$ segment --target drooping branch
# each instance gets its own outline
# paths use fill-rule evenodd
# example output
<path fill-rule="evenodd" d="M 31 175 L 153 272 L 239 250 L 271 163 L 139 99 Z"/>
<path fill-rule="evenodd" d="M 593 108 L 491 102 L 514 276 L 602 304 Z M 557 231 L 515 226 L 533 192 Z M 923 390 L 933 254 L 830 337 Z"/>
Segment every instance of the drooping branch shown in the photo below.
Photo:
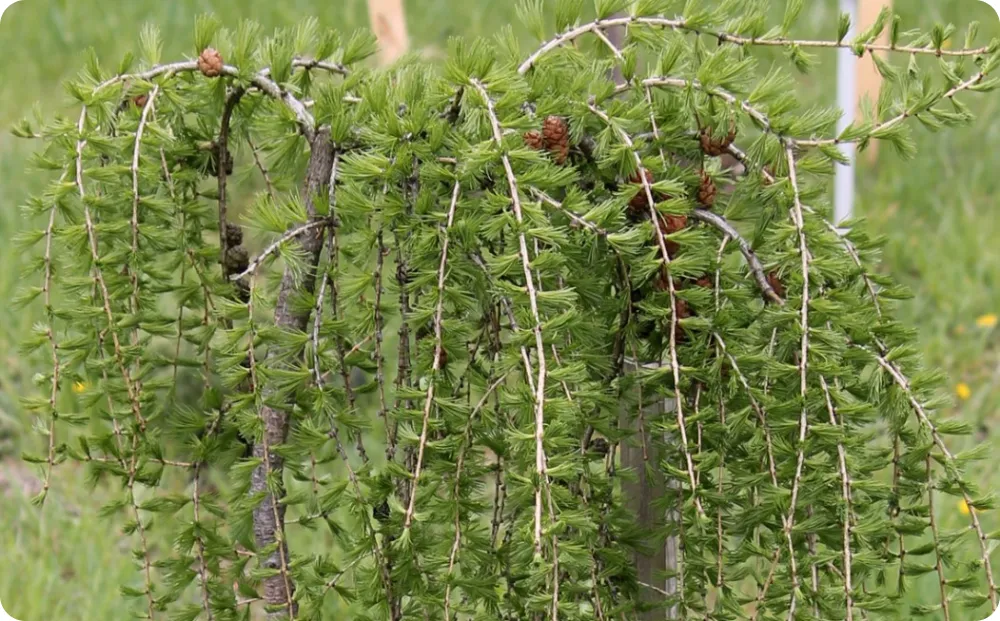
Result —
<path fill-rule="evenodd" d="M 681 389 L 681 371 L 677 353 L 678 307 L 675 282 L 670 270 L 671 259 L 664 234 L 659 224 L 660 219 L 656 207 L 656 203 L 645 167 L 630 135 L 615 124 L 608 115 L 591 101 L 587 104 L 590 111 L 612 129 L 631 153 L 638 171 L 638 177 L 645 195 L 661 260 L 666 271 L 667 290 L 669 295 L 671 311 L 669 342 L 669 360 L 674 381 L 675 411 L 690 483 L 695 506 L 700 515 L 705 515 L 697 490 L 693 460 L 690 453 L 683 407 L 683 397 Z"/>
<path fill-rule="evenodd" d="M 238 274 L 233 274 L 229 276 L 230 280 L 236 280 L 257 272 L 265 260 L 280 250 L 284 245 L 297 239 L 303 234 L 312 232 L 330 225 L 330 219 L 319 217 L 289 230 L 276 240 L 270 244 L 253 259 L 245 270 Z M 322 234 L 321 230 L 318 234 Z"/>
<path fill-rule="evenodd" d="M 431 372 L 431 379 L 428 384 L 423 411 L 422 423 L 417 450 L 417 458 L 412 481 L 410 485 L 408 505 L 405 512 L 403 526 L 405 531 L 410 528 L 415 508 L 416 496 L 423 464 L 424 456 L 437 377 L 440 367 L 443 348 L 443 320 L 445 293 L 444 289 L 446 273 L 449 242 L 449 232 L 454 219 L 461 188 L 460 182 L 454 184 L 445 226 L 443 230 L 443 238 L 437 280 L 438 296 L 433 324 L 434 332 L 434 351 Z"/>
<path fill-rule="evenodd" d="M 691 25 L 684 19 L 670 19 L 662 17 L 640 16 L 631 15 L 623 17 L 615 17 L 600 19 L 571 28 L 545 42 L 520 65 L 518 71 L 522 75 L 528 72 L 544 55 L 569 43 L 589 33 L 597 35 L 607 29 L 619 26 L 642 26 L 661 29 L 666 28 L 706 35 L 716 39 L 720 43 L 730 43 L 741 46 L 763 46 L 793 48 L 840 48 L 851 49 L 859 47 L 868 52 L 887 51 L 909 54 L 927 54 L 937 56 L 978 56 L 991 51 L 991 46 L 969 49 L 941 49 L 934 47 L 920 47 L 844 41 L 793 39 L 782 37 L 769 38 L 747 37 L 704 29 Z"/>
<path fill-rule="evenodd" d="M 941 452 L 947 462 L 954 467 L 957 461 L 954 455 L 944 441 L 937 427 L 931 419 L 922 403 L 916 398 L 909 381 L 903 374 L 895 362 L 889 360 L 883 355 L 878 354 L 863 346 L 857 346 L 862 350 L 867 351 L 890 376 L 897 385 L 903 392 L 921 424 L 926 427 L 931 434 L 934 444 Z M 977 537 L 981 553 L 981 559 L 986 575 L 991 603 L 996 607 L 998 594 L 990 559 L 990 553 L 987 535 L 984 531 L 974 506 L 974 502 L 965 485 L 960 485 L 960 490 L 964 501 L 969 508 L 970 520 Z"/>
<path fill-rule="evenodd" d="M 793 192 L 793 204 L 791 215 L 797 231 L 803 283 L 800 315 L 801 349 L 799 355 L 800 397 L 802 401 L 799 425 L 796 469 L 792 487 L 790 506 L 785 522 L 785 533 L 789 548 L 792 581 L 793 585 L 787 621 L 793 621 L 796 604 L 796 593 L 798 582 L 792 533 L 805 456 L 804 446 L 808 429 L 807 409 L 809 337 L 808 313 L 810 296 L 810 288 L 809 271 L 812 258 L 806 239 L 804 218 L 797 172 L 797 166 L 792 148 L 789 145 L 786 149 L 786 157 L 789 168 L 789 178 Z"/>
<path fill-rule="evenodd" d="M 53 203 L 49 211 L 49 216 L 44 235 L 45 242 L 44 259 L 44 273 L 42 289 L 43 295 L 43 301 L 48 322 L 45 328 L 46 337 L 49 343 L 51 355 L 52 368 L 50 380 L 50 390 L 48 404 L 49 412 L 48 439 L 48 450 L 46 460 L 46 468 L 39 499 L 39 503 L 44 503 L 51 485 L 51 479 L 56 457 L 56 421 L 58 417 L 57 402 L 62 367 L 58 356 L 59 348 L 55 335 L 54 320 L 51 291 L 53 286 L 52 253 L 52 243 L 54 235 L 57 207 L 57 203 Z M 64 171 L 60 179 L 60 184 L 64 181 L 69 172 Z"/>
<path fill-rule="evenodd" d="M 116 328 L 116 322 L 111 307 L 111 299 L 101 266 L 96 232 L 84 184 L 83 161 L 83 152 L 87 142 L 83 137 L 84 128 L 87 117 L 87 107 L 83 106 L 77 125 L 78 138 L 76 144 L 76 188 L 84 210 L 84 219 L 92 263 L 92 275 L 101 295 L 101 300 L 107 322 L 107 331 L 111 334 L 114 350 L 115 362 L 123 378 L 133 414 L 140 432 L 145 433 L 146 421 L 142 413 L 138 391 L 124 359 L 122 347 Z"/>
<path fill-rule="evenodd" d="M 771 285 L 768 279 L 763 265 L 746 239 L 722 216 L 706 209 L 694 209 L 689 216 L 695 219 L 704 222 L 716 228 L 726 236 L 737 241 L 738 245 L 757 284 L 765 296 L 782 307 L 786 301 L 777 293 Z"/>
<path fill-rule="evenodd" d="M 523 231 L 518 231 L 519 256 L 522 266 L 532 314 L 535 324 L 533 328 L 536 344 L 536 358 L 538 363 L 537 378 L 535 385 L 535 414 L 536 474 L 539 478 L 535 493 L 535 516 L 534 539 L 536 553 L 541 553 L 542 526 L 542 486 L 548 484 L 545 451 L 543 442 L 545 422 L 544 413 L 546 369 L 546 360 L 542 329 L 542 321 L 538 306 L 537 295 L 531 270 L 526 240 Z M 518 226 L 524 225 L 520 201 L 520 193 L 510 160 L 503 146 L 503 132 L 494 108 L 494 104 L 484 84 L 472 79 L 471 84 L 478 92 L 484 101 L 492 128 L 494 142 L 500 151 L 514 213 Z"/>

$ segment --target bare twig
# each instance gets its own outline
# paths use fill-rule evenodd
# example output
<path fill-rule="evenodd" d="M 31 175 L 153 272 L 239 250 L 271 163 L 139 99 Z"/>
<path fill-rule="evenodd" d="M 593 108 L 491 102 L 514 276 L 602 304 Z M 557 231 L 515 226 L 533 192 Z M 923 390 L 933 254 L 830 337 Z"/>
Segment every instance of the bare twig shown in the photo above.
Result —
<path fill-rule="evenodd" d="M 330 221 L 325 218 L 313 220 L 305 224 L 301 225 L 289 230 L 262 251 L 258 256 L 254 258 L 243 272 L 229 276 L 229 280 L 238 280 L 243 277 L 256 273 L 267 258 L 275 253 L 286 243 L 298 237 L 304 233 L 329 225 Z"/>
<path fill-rule="evenodd" d="M 775 291 L 768 281 L 764 267 L 747 240 L 722 216 L 706 209 L 694 209 L 690 214 L 692 218 L 706 223 L 718 229 L 726 236 L 737 241 L 739 247 L 758 286 L 767 297 L 779 305 L 784 305 L 785 301 Z"/>

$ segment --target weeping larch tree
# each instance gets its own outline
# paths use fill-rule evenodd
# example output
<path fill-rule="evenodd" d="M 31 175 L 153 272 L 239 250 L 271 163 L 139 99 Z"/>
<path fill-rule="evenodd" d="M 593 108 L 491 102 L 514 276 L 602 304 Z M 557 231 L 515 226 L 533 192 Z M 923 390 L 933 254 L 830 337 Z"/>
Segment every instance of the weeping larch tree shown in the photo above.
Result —
<path fill-rule="evenodd" d="M 954 26 L 908 32 L 890 11 L 853 38 L 845 16 L 827 41 L 790 37 L 803 0 L 789 0 L 781 23 L 771 27 L 765 3 L 598 0 L 583 18 L 581 0 L 555 1 L 554 37 L 542 2 L 523 3 L 521 17 L 542 43 L 526 52 L 508 28 L 489 40 L 453 40 L 441 66 L 409 58 L 384 71 L 358 64 L 376 50 L 370 34 L 342 37 L 311 20 L 267 38 L 249 21 L 227 31 L 211 16 L 197 20 L 191 61 L 162 62 L 156 30 L 143 30 L 138 53 L 109 73 L 94 58 L 66 88 L 80 108 L 72 117 L 18 124 L 15 134 L 44 140 L 34 162 L 54 179 L 26 208 L 45 225 L 19 240 L 35 252 L 22 302 L 45 307 L 26 347 L 50 359 L 41 394 L 24 401 L 41 419 L 48 450 L 26 456 L 44 471 L 43 502 L 55 467 L 67 460 L 85 461 L 93 483 L 119 481 L 120 495 L 101 512 L 122 515 L 138 567 L 135 583 L 121 585 L 140 619 L 276 619 L 805 619 L 978 618 L 998 605 L 987 513 L 994 505 L 962 472 L 983 450 L 957 452 L 947 440 L 968 426 L 942 416 L 938 374 L 920 369 L 912 331 L 893 320 L 893 303 L 905 293 L 877 271 L 878 246 L 861 223 L 831 224 L 826 191 L 843 143 L 885 141 L 909 157 L 913 119 L 936 131 L 972 120 L 961 95 L 995 89 L 1000 43 L 976 47 L 976 27 L 953 46 Z M 839 110 L 799 105 L 790 70 L 808 71 L 821 47 L 874 55 L 886 86 L 861 119 L 837 134 Z M 637 524 L 624 490 L 639 474 L 667 481 L 652 524 Z M 673 545 L 673 563 L 647 581 L 636 574 L 634 558 Z M 966 525 L 950 531 L 936 521 L 935 506 L 960 501 L 970 508 Z M 235 181 L 260 188 L 237 219 L 228 211 Z M 924 607 L 903 600 L 918 585 L 933 585 L 934 601 Z M 763 49 L 785 55 L 769 70 L 753 55 Z M 640 448 L 639 466 L 621 464 L 623 448 Z"/>

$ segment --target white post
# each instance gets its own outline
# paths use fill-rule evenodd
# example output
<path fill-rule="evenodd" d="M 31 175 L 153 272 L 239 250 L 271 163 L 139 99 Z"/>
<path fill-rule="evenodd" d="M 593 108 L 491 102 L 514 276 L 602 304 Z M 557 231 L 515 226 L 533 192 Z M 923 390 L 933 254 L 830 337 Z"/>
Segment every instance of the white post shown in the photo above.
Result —
<path fill-rule="evenodd" d="M 849 48 L 839 48 L 838 53 L 838 73 L 837 93 L 838 107 L 844 112 L 838 124 L 838 133 L 854 121 L 857 107 L 857 76 L 856 67 L 857 59 Z M 838 145 L 841 151 L 849 161 L 848 165 L 837 165 L 835 180 L 835 203 L 834 222 L 838 224 L 847 219 L 853 217 L 854 209 L 855 163 L 855 145 L 851 143 Z M 851 28 L 846 39 L 852 38 L 857 31 L 856 24 L 858 17 L 858 0 L 840 0 L 840 10 L 851 15 Z"/>

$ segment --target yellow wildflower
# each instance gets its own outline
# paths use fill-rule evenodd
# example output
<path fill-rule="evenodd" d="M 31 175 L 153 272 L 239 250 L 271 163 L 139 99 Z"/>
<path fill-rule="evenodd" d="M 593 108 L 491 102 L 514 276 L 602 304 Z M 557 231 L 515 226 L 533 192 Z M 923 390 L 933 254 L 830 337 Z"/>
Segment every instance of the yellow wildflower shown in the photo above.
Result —
<path fill-rule="evenodd" d="M 960 499 L 957 504 L 958 506 L 959 512 L 963 515 L 967 516 L 971 514 L 970 508 L 964 499 Z"/>
<path fill-rule="evenodd" d="M 73 392 L 78 394 L 84 392 L 87 388 L 86 383 L 82 382 L 75 382 L 72 387 Z"/>
<path fill-rule="evenodd" d="M 971 396 L 971 389 L 968 384 L 961 382 L 956 385 L 955 390 L 956 394 L 960 400 L 968 400 Z"/>
<path fill-rule="evenodd" d="M 998 315 L 994 313 L 989 313 L 981 316 L 977 318 L 976 323 L 978 327 L 985 328 L 992 328 L 996 326 L 998 322 Z"/>

